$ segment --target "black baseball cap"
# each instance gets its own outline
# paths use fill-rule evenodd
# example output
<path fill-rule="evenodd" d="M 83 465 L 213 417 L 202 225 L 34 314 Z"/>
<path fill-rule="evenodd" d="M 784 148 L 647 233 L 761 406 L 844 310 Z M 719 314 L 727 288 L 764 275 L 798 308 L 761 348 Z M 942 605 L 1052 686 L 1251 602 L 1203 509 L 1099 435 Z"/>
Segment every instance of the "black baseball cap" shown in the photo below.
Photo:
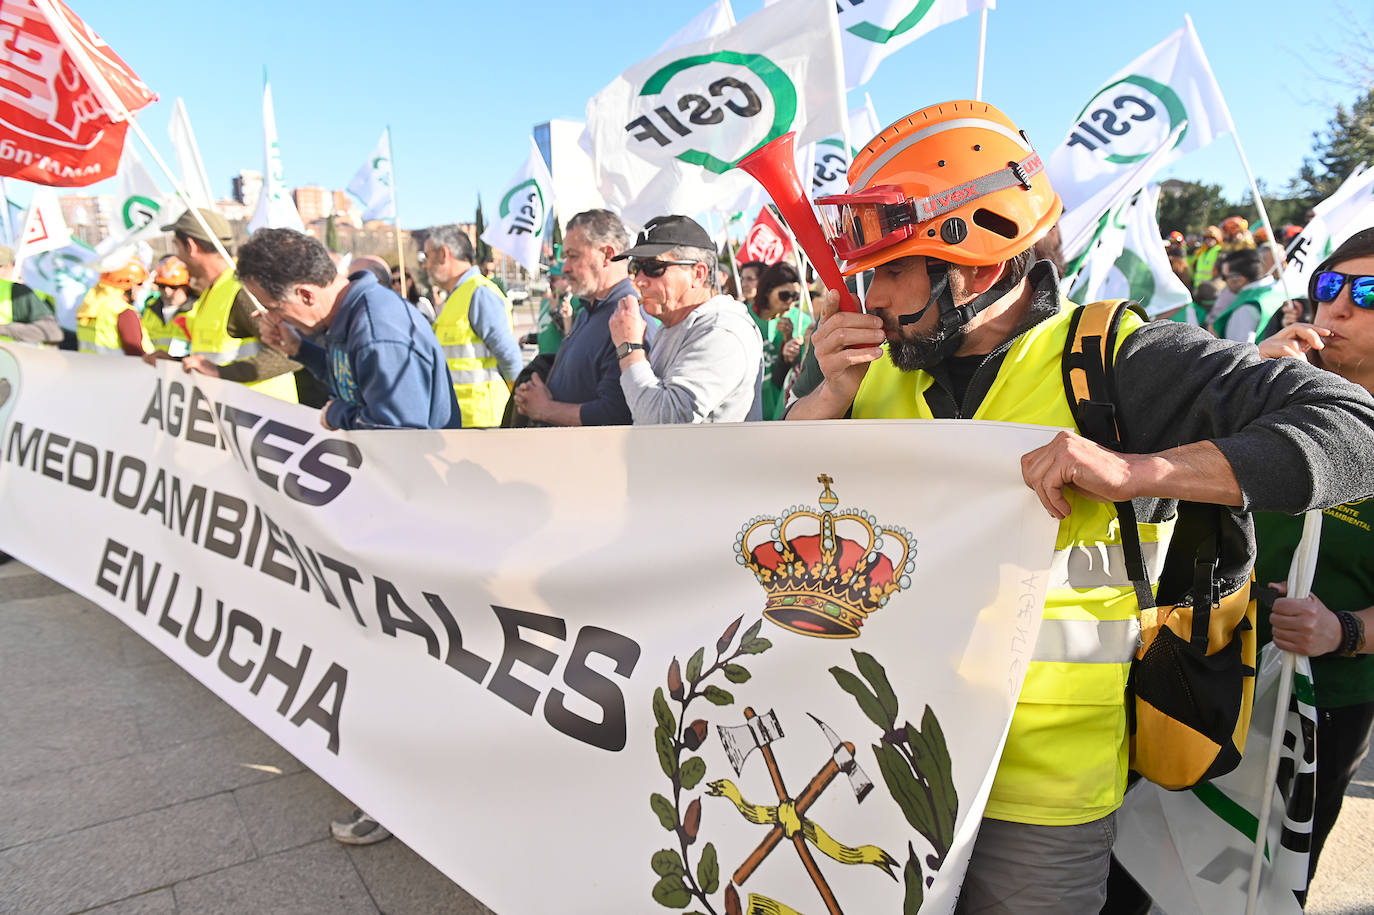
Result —
<path fill-rule="evenodd" d="M 690 247 L 715 252 L 716 244 L 708 233 L 696 221 L 686 216 L 668 215 L 656 217 L 648 222 L 637 238 L 633 246 L 612 259 L 617 261 L 629 258 L 647 258 L 656 256 L 681 247 Z"/>

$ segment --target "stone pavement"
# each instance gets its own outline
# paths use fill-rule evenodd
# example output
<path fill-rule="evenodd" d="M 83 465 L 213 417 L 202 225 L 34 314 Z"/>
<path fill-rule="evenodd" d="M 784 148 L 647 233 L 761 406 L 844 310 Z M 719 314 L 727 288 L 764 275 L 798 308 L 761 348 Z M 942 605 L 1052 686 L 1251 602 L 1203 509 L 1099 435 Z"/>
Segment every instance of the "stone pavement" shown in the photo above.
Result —
<path fill-rule="evenodd" d="M 478 915 L 490 911 L 394 838 L 368 848 L 344 847 L 328 837 L 328 820 L 352 809 L 348 801 L 110 614 L 17 562 L 0 565 L 0 817 L 0 915 L 245 915 L 351 915 L 357 913 Z M 1367 761 L 1349 796 L 1313 887 L 1307 912 L 1317 915 L 1374 914 L 1374 762 Z"/>

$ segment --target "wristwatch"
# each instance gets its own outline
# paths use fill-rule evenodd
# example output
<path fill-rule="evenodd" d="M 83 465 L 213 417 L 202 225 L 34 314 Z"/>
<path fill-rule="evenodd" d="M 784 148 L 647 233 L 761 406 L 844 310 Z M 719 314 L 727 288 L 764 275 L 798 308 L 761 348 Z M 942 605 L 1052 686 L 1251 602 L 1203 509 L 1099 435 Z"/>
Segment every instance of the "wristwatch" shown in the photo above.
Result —
<path fill-rule="evenodd" d="M 615 352 L 618 359 L 623 359 L 635 350 L 647 350 L 647 348 L 643 343 L 629 342 L 620 343 Z"/>

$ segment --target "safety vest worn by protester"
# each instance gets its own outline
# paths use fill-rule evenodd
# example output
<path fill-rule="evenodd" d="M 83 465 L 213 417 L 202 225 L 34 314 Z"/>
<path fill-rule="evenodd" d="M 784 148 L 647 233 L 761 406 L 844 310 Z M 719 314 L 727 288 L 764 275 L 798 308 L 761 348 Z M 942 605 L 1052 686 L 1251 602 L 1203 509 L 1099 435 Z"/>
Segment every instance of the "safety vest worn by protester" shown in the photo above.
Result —
<path fill-rule="evenodd" d="M 0 279 L 0 324 L 8 324 L 13 322 L 13 291 L 14 281 Z M 34 290 L 30 290 L 51 307 L 56 307 L 51 295 Z M 0 335 L 0 342 L 15 342 L 20 343 L 24 342 L 5 335 Z M 42 345 L 36 343 L 28 345 Z"/>
<path fill-rule="evenodd" d="M 176 321 L 177 317 L 186 316 L 186 322 L 189 323 L 189 312 L 176 312 L 171 321 L 163 322 L 160 298 L 147 303 L 141 317 L 141 323 L 155 350 L 165 352 L 175 357 L 187 355 L 190 351 L 190 337 L 182 325 Z"/>
<path fill-rule="evenodd" d="M 469 320 L 469 310 L 473 295 L 479 286 L 484 286 L 500 297 L 509 312 L 509 303 L 494 282 L 479 273 L 453 290 L 434 324 L 434 331 L 446 357 L 464 428 L 500 426 L 510 391 L 500 373 L 498 359 L 472 327 Z"/>
<path fill-rule="evenodd" d="M 1193 268 L 1193 286 L 1195 290 L 1201 284 L 1213 279 L 1217 260 L 1222 252 L 1220 244 L 1202 248 L 1195 252 L 1191 259 Z"/>
<path fill-rule="evenodd" d="M 1128 769 L 1127 683 L 1140 632 L 1138 601 L 1126 564 L 1116 508 L 1064 490 L 1072 512 L 1060 523 L 1039 637 L 1016 708 L 985 812 L 990 818 L 1042 825 L 1071 825 L 1093 821 L 1109 814 L 1122 804 Z M 1065 394 L 1062 360 L 1074 306 L 1064 301 L 1062 311 L 1021 335 L 1010 347 L 987 394 L 970 419 L 1002 421 L 1077 428 Z M 853 405 L 853 418 L 934 418 L 923 394 L 935 381 L 925 371 L 903 372 L 885 358 L 871 364 Z M 1142 551 L 1154 582 L 1173 526 L 1169 524 L 1139 524 Z M 1116 347 L 1144 321 L 1130 313 L 1123 320 Z"/>
<path fill-rule="evenodd" d="M 262 352 L 262 344 L 257 337 L 237 338 L 229 335 L 227 325 L 234 300 L 242 286 L 232 269 L 224 271 L 199 300 L 187 318 L 190 331 L 191 354 L 203 355 L 216 364 L 221 365 L 255 356 Z M 250 388 L 291 403 L 299 402 L 294 375 L 288 372 L 277 376 L 248 384 Z"/>
<path fill-rule="evenodd" d="M 122 313 L 132 309 L 122 290 L 100 281 L 87 293 L 77 311 L 77 331 L 78 351 L 86 353 L 121 356 L 125 355 L 118 329 L 118 319 Z M 152 351 L 152 345 L 146 328 L 142 330 L 142 348 L 145 353 Z"/>

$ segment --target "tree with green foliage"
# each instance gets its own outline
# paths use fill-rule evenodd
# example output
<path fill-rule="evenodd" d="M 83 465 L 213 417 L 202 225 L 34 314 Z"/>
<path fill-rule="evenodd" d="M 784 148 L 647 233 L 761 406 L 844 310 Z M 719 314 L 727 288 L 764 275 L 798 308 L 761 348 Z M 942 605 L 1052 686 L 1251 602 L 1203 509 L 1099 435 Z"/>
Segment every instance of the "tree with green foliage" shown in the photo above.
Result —
<path fill-rule="evenodd" d="M 1302 203 L 1304 211 L 1332 194 L 1362 162 L 1374 167 L 1374 88 L 1367 88 L 1351 106 L 1338 105 L 1335 114 L 1328 122 L 1325 130 L 1313 133 L 1314 156 L 1305 159 L 1293 184 L 1294 197 Z"/>
<path fill-rule="evenodd" d="M 479 194 L 475 217 L 475 239 L 474 239 L 476 263 L 480 265 L 493 258 L 491 248 L 482 238 L 486 227 L 481 200 Z"/>
<path fill-rule="evenodd" d="M 1186 181 L 1167 183 L 1160 196 L 1157 217 L 1161 232 L 1165 234 L 1174 231 L 1200 236 L 1209 225 L 1216 225 L 1227 216 L 1236 211 L 1238 207 L 1225 199 L 1220 185 Z"/>
<path fill-rule="evenodd" d="M 332 252 L 339 252 L 339 240 L 337 227 L 334 214 L 332 212 L 327 218 L 326 222 L 324 243 L 327 249 Z"/>

